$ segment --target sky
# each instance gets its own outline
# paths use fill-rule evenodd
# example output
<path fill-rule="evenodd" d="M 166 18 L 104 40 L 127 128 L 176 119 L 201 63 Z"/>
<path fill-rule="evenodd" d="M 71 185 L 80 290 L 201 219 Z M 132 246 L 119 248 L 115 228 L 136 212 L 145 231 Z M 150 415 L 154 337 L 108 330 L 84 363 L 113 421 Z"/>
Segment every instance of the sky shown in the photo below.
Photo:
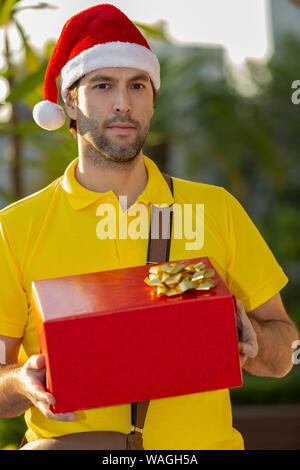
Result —
<path fill-rule="evenodd" d="M 161 19 L 165 20 L 168 26 L 169 35 L 175 43 L 186 44 L 196 43 L 215 44 L 221 44 L 227 49 L 230 59 L 236 63 L 240 63 L 247 57 L 262 58 L 268 54 L 270 46 L 267 13 L 269 0 L 188 0 L 184 1 L 174 0 L 153 0 L 149 1 L 135 0 L 111 0 L 110 3 L 118 7 L 132 20 L 150 24 Z M 86 8 L 102 3 L 94 0 L 45 0 L 49 4 L 59 7 L 53 10 L 47 10 L 45 22 L 45 10 L 27 10 L 19 13 L 19 20 L 29 34 L 32 44 L 38 47 L 49 39 L 57 39 L 64 24 L 69 17 Z M 23 0 L 21 4 L 30 5 L 36 3 L 32 0 Z"/>

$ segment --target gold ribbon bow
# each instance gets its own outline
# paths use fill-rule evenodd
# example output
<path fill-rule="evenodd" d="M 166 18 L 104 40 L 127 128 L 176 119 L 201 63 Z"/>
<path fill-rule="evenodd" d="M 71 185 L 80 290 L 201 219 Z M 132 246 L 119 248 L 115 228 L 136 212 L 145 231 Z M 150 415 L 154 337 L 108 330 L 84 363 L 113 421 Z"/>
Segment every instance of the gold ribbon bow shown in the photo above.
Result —
<path fill-rule="evenodd" d="M 178 262 L 174 262 L 170 263 L 167 263 L 160 265 L 151 266 L 149 270 L 149 277 L 145 278 L 144 281 L 148 286 L 157 288 L 157 295 L 165 295 L 170 296 L 182 294 L 184 292 L 191 289 L 200 290 L 208 290 L 216 285 L 213 279 L 215 272 L 213 269 L 206 269 L 205 265 L 202 261 L 196 264 L 185 264 Z"/>

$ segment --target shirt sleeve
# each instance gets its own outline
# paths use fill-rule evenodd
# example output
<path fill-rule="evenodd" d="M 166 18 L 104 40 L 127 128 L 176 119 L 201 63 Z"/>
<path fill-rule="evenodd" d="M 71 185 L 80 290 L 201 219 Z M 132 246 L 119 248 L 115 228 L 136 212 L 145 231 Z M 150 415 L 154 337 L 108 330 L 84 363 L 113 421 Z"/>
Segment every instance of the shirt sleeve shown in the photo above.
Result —
<path fill-rule="evenodd" d="M 266 242 L 238 200 L 224 189 L 227 209 L 227 220 L 228 224 L 227 239 L 228 246 L 227 257 L 227 284 L 232 293 L 243 302 L 246 312 L 252 311 L 278 293 L 287 283 L 288 279 L 281 267 L 278 263 Z"/>
<path fill-rule="evenodd" d="M 0 335 L 18 338 L 24 337 L 23 336 L 28 317 L 28 304 L 27 295 L 22 285 L 22 278 L 16 262 L 14 258 L 14 254 L 11 248 L 2 218 L 0 218 Z"/>

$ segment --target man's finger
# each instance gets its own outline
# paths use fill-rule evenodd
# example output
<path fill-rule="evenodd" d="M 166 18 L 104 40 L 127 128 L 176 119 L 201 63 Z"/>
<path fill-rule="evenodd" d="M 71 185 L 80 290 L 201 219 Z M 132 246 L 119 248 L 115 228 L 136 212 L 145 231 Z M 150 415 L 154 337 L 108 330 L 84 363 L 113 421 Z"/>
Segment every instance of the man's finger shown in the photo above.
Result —
<path fill-rule="evenodd" d="M 28 359 L 26 364 L 28 368 L 29 367 L 35 369 L 41 369 L 45 368 L 45 356 L 40 354 L 34 354 Z"/>
<path fill-rule="evenodd" d="M 240 299 L 236 298 L 237 308 L 238 311 L 244 311 L 244 307 L 243 303 Z"/>
<path fill-rule="evenodd" d="M 243 355 L 245 354 L 240 354 L 240 365 L 242 368 L 245 362 L 246 362 L 247 356 Z"/>
<path fill-rule="evenodd" d="M 257 348 L 253 344 L 242 342 L 240 342 L 238 343 L 239 347 L 239 351 L 240 353 L 250 357 L 253 358 L 257 355 Z"/>
<path fill-rule="evenodd" d="M 43 413 L 43 415 L 50 419 L 61 421 L 73 421 L 77 420 L 77 416 L 76 414 L 72 412 L 68 413 L 58 413 L 56 414 L 51 411 L 45 404 L 41 402 L 37 402 L 36 406 L 37 406 L 39 410 Z"/>
<path fill-rule="evenodd" d="M 43 403 L 46 405 L 55 405 L 55 397 L 49 393 L 47 392 L 39 391 L 35 389 L 30 392 L 30 390 L 29 389 L 29 393 L 31 393 L 33 401 L 38 401 Z"/>

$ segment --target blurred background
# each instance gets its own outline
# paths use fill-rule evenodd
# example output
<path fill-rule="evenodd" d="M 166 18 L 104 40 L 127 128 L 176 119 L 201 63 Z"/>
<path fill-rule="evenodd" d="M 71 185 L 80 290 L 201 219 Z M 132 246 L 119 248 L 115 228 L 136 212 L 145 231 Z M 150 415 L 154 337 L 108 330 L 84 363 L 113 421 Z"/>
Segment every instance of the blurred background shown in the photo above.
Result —
<path fill-rule="evenodd" d="M 225 187 L 241 202 L 269 245 L 291 282 L 281 292 L 287 312 L 300 328 L 300 147 L 300 0 L 191 0 L 187 2 L 122 0 L 110 2 L 124 11 L 145 34 L 160 61 L 162 84 L 151 129 L 143 152 L 158 164 L 161 170 L 178 177 Z M 63 173 L 66 167 L 77 155 L 77 144 L 70 136 L 67 125 L 55 132 L 42 131 L 32 120 L 32 107 L 43 98 L 43 83 L 46 66 L 62 28 L 69 17 L 83 9 L 102 2 L 77 0 L 71 2 L 20 0 L 0 0 L 0 208 L 41 189 Z M 300 365 L 296 365 L 286 377 L 279 379 L 256 377 L 244 372 L 244 387 L 231 390 L 234 425 L 244 436 L 246 449 L 300 449 Z M 14 449 L 21 442 L 25 429 L 24 417 L 0 421 L 0 449 Z"/>

